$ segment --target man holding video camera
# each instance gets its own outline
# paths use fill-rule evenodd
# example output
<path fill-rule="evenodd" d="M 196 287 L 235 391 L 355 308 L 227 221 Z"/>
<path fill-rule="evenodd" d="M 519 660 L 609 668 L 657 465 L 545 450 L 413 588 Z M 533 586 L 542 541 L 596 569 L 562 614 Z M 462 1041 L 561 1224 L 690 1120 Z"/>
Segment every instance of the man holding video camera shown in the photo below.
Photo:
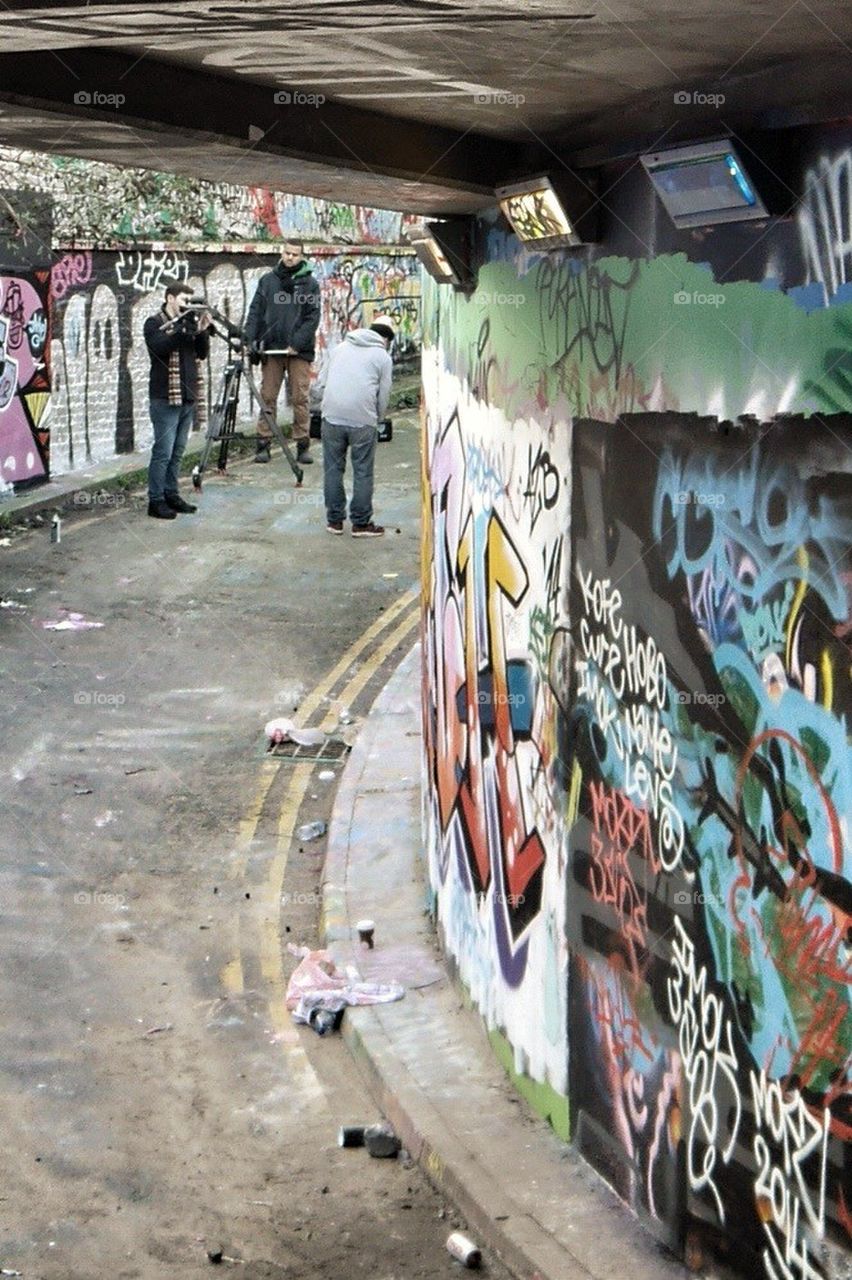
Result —
<path fill-rule="evenodd" d="M 297 447 L 297 460 L 300 465 L 313 463 L 309 450 L 309 400 L 311 367 L 315 354 L 315 337 L 320 319 L 320 298 L 319 285 L 303 256 L 303 241 L 289 238 L 282 245 L 280 261 L 274 269 L 261 277 L 248 313 L 245 334 L 253 364 L 262 364 L 260 395 L 266 407 L 274 416 L 282 383 L 286 375 L 293 412 L 293 439 Z M 262 414 L 257 423 L 257 448 L 255 463 L 270 462 L 272 434 Z"/>
<path fill-rule="evenodd" d="M 178 513 L 194 513 L 198 507 L 185 501 L 178 493 L 179 465 L 184 452 L 194 414 L 198 379 L 197 361 L 206 358 L 209 352 L 209 314 L 188 310 L 192 290 L 186 283 L 172 283 L 166 287 L 164 305 L 158 314 L 147 318 L 144 327 L 144 336 L 151 362 L 149 385 L 150 413 L 154 434 L 154 438 L 148 475 L 149 516 L 161 519 L 174 519 Z"/>

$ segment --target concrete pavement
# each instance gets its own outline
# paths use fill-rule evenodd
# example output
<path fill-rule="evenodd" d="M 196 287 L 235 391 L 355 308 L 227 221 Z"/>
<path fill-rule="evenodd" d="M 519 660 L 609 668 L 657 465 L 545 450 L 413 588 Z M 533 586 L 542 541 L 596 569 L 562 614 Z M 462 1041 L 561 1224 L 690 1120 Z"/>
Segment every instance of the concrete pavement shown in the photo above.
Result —
<path fill-rule="evenodd" d="M 339 962 L 356 963 L 365 978 L 397 978 L 408 988 L 405 998 L 396 1004 L 348 1010 L 342 1026 L 349 1046 L 368 1076 L 372 1092 L 408 1148 L 434 1181 L 461 1209 L 488 1255 L 496 1255 L 518 1276 L 538 1280 L 604 1280 L 629 1274 L 632 1280 L 666 1280 L 689 1273 L 651 1237 L 590 1167 L 523 1103 L 498 1064 L 479 1016 L 449 979 L 429 920 L 420 813 L 419 646 L 414 646 L 377 699 L 341 778 L 332 817 L 324 879 L 322 933 Z M 358 942 L 354 923 L 364 916 L 376 921 L 376 949 L 370 952 Z"/>

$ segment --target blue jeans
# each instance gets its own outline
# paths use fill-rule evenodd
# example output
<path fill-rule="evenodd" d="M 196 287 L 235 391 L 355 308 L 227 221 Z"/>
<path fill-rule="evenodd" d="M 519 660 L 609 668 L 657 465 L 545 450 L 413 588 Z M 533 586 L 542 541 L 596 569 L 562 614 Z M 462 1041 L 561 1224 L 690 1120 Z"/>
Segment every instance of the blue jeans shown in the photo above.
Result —
<path fill-rule="evenodd" d="M 348 514 L 353 526 L 363 526 L 372 523 L 373 474 L 377 434 L 376 426 L 363 425 L 355 427 L 338 424 L 322 419 L 322 436 L 324 471 L 324 496 L 328 523 L 342 522 L 346 514 L 346 495 L 343 482 L 347 449 L 351 450 L 353 481 L 353 491 Z"/>
<path fill-rule="evenodd" d="M 184 403 L 180 405 L 171 405 L 166 400 L 150 399 L 150 415 L 154 432 L 154 438 L 148 476 L 149 501 L 162 501 L 166 494 L 177 494 L 179 467 L 194 416 L 195 403 Z"/>

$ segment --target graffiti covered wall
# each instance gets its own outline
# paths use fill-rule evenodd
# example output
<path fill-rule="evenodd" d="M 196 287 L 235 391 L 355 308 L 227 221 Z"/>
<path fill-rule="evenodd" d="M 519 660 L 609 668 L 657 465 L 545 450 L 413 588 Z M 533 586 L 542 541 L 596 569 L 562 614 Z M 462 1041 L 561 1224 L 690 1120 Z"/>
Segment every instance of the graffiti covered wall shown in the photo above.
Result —
<path fill-rule="evenodd" d="M 837 1275 L 852 1262 L 852 851 L 851 658 L 852 612 L 852 263 L 849 212 L 852 138 L 827 134 L 804 167 L 798 216 L 771 226 L 675 233 L 639 173 L 628 179 L 598 248 L 544 256 L 524 252 L 494 218 L 481 223 L 479 287 L 470 299 L 428 284 L 424 338 L 424 730 L 429 871 L 442 938 L 489 1027 L 510 1042 L 516 1069 L 564 1094 L 576 1145 L 662 1238 L 678 1250 L 692 1229 L 736 1252 L 746 1273 L 807 1280 Z"/>
<path fill-rule="evenodd" d="M 31 483 L 44 478 L 48 469 L 48 438 L 45 422 L 49 399 L 49 380 L 47 364 L 48 326 L 48 271 L 0 275 L 0 491 L 15 485 Z"/>
<path fill-rule="evenodd" d="M 151 439 L 147 389 L 150 364 L 142 335 L 145 319 L 162 305 L 163 291 L 168 282 L 184 280 L 236 323 L 244 316 L 259 278 L 276 260 L 249 254 L 186 253 L 146 248 L 112 253 L 72 249 L 58 256 L 50 272 L 52 392 L 49 405 L 51 471 L 56 474 L 149 446 Z M 316 385 L 321 386 L 329 351 L 349 329 L 368 322 L 380 310 L 395 315 L 399 328 L 398 353 L 404 356 L 417 351 L 419 344 L 420 281 L 416 261 L 408 251 L 376 249 L 345 254 L 331 250 L 307 253 L 322 287 L 322 312 L 314 370 Z M 204 401 L 199 417 L 200 426 L 219 385 L 228 353 L 225 343 L 214 339 L 209 360 L 202 367 Z M 251 416 L 247 392 L 243 387 L 241 414 Z"/>
<path fill-rule="evenodd" d="M 289 233 L 313 242 L 365 245 L 399 243 L 403 214 L 311 198 L 258 187 L 208 182 L 147 169 L 129 168 L 89 160 L 0 147 L 0 186 L 8 188 L 14 205 L 14 190 L 34 189 L 52 198 L 54 209 L 53 247 L 123 248 L 130 242 L 166 241 L 187 247 L 226 242 L 267 243 Z"/>

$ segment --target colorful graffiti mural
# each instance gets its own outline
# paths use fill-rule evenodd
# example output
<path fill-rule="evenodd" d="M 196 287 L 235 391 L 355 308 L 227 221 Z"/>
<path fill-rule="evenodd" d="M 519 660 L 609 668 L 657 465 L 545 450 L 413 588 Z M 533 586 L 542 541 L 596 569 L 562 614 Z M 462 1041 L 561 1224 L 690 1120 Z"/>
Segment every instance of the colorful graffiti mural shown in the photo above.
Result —
<path fill-rule="evenodd" d="M 259 187 L 248 187 L 227 183 L 213 183 L 146 169 L 127 168 L 94 161 L 0 147 L 0 185 L 13 190 L 34 189 L 52 198 L 54 209 L 54 247 L 76 246 L 120 250 L 134 241 L 161 241 L 184 246 L 236 242 L 268 244 L 286 234 L 297 234 L 310 241 L 337 244 L 378 245 L 400 243 L 403 215 L 390 211 L 315 199 Z"/>
<path fill-rule="evenodd" d="M 440 396 L 427 368 L 435 423 L 428 433 L 424 502 L 424 554 L 424 595 L 427 676 L 424 715 L 432 798 L 433 884 L 442 887 L 440 917 L 451 952 L 491 1026 L 509 1029 L 509 1037 L 535 1064 L 535 1075 L 565 1092 L 565 966 L 563 908 L 560 890 L 562 818 L 553 800 L 554 743 L 552 737 L 545 619 L 559 617 L 562 607 L 562 560 L 569 517 L 568 424 L 514 423 L 508 452 L 493 451 L 490 416 L 456 380 L 442 378 Z M 523 1035 L 531 999 L 541 999 L 546 1005 L 539 1035 Z M 532 562 L 532 533 L 541 545 Z"/>
<path fill-rule="evenodd" d="M 49 314 L 47 305 L 48 275 L 46 271 L 20 275 L 0 275 L 0 490 L 44 478 L 47 474 L 49 450 L 48 419 L 50 384 L 46 358 L 49 336 Z"/>
<path fill-rule="evenodd" d="M 559 1026 L 573 1142 L 672 1249 L 697 1235 L 752 1277 L 815 1280 L 847 1273 L 852 1257 L 852 752 L 852 378 L 848 201 L 851 150 L 824 149 L 802 174 L 804 198 L 795 218 L 766 228 L 680 234 L 661 225 L 635 175 L 620 225 L 598 248 L 546 256 L 525 252 L 492 217 L 479 223 L 479 287 L 469 298 L 427 282 L 424 329 L 424 709 L 429 868 L 442 940 L 488 1022 L 536 1082 L 561 1079 L 547 1030 Z M 553 1022 L 545 974 L 533 964 L 534 939 L 550 936 L 565 1022 Z M 532 699 L 530 715 L 498 717 L 490 698 L 519 687 Z M 495 899 L 542 877 L 523 917 Z"/>

